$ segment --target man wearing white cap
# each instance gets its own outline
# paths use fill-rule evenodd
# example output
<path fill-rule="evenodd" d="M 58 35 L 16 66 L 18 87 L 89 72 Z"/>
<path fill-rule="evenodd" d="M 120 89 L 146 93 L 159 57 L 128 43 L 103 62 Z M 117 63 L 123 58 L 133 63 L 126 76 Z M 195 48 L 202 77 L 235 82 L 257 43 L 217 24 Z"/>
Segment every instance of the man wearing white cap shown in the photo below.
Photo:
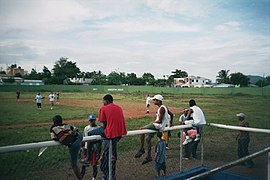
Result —
<path fill-rule="evenodd" d="M 141 128 L 142 129 L 146 129 L 157 130 L 161 132 L 165 129 L 166 126 L 171 126 L 172 124 L 173 119 L 173 115 L 168 109 L 165 105 L 162 104 L 163 98 L 159 93 L 152 98 L 151 99 L 153 100 L 154 104 L 158 106 L 159 108 L 157 111 L 157 115 L 156 120 Z M 146 159 L 144 160 L 142 164 L 148 163 L 148 162 L 152 161 L 151 152 L 151 139 L 154 137 L 155 133 L 150 133 L 147 138 L 146 140 L 148 148 L 148 151 Z M 141 136 L 141 144 L 140 149 L 135 156 L 135 158 L 139 158 L 145 153 L 144 146 L 145 136 L 143 133 Z"/>
<path fill-rule="evenodd" d="M 239 131 L 238 135 L 237 135 L 236 139 L 238 143 L 238 150 L 237 148 L 238 153 L 238 157 L 239 159 L 244 157 L 248 155 L 249 155 L 249 153 L 248 148 L 250 140 L 249 133 L 248 131 Z M 244 127 L 249 127 L 249 123 L 247 122 L 245 117 L 246 117 L 244 113 L 243 113 L 236 114 L 239 120 L 240 121 L 239 126 Z M 254 162 L 252 160 L 248 160 L 242 165 L 245 165 L 250 168 L 252 168 L 254 166 Z"/>

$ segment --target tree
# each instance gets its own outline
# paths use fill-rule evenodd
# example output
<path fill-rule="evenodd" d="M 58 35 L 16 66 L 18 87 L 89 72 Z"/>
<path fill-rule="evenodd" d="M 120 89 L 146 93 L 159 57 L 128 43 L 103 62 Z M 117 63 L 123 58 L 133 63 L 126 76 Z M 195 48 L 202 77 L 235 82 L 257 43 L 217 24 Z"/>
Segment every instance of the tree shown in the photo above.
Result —
<path fill-rule="evenodd" d="M 221 70 L 219 71 L 217 77 L 216 75 L 217 80 L 216 78 L 217 83 L 230 83 L 230 78 L 229 71 L 231 70 L 228 70 L 224 69 L 226 70 Z"/>
<path fill-rule="evenodd" d="M 17 64 L 13 64 L 9 67 L 12 68 L 17 68 Z"/>
<path fill-rule="evenodd" d="M 255 85 L 260 86 L 258 87 L 263 87 L 269 85 L 270 85 L 270 76 L 267 76 L 267 77 L 260 80 L 255 83 Z"/>
<path fill-rule="evenodd" d="M 77 77 L 77 74 L 80 73 L 80 69 L 77 67 L 76 62 L 74 64 L 72 61 L 68 61 L 68 58 L 64 57 L 61 57 L 59 61 L 57 61 L 52 70 L 53 70 L 53 83 L 56 84 L 63 84 L 65 79 L 66 82 L 68 79 L 69 78 L 73 78 Z"/>
<path fill-rule="evenodd" d="M 170 76 L 174 77 L 172 78 L 183 78 L 188 77 L 188 73 L 185 71 L 181 71 L 183 70 L 175 69 L 177 70 L 170 72 L 174 74 Z"/>
<path fill-rule="evenodd" d="M 51 82 L 51 78 L 52 76 L 50 70 L 45 66 L 43 66 L 42 80 L 43 80 L 45 84 L 50 84 Z"/>
<path fill-rule="evenodd" d="M 144 73 L 142 76 L 142 78 L 145 82 L 146 85 L 154 85 L 155 80 L 154 76 L 150 73 Z"/>
<path fill-rule="evenodd" d="M 24 79 L 39 80 L 43 77 L 42 76 L 40 72 L 39 74 L 33 67 L 30 73 L 30 74 L 25 75 L 24 78 Z"/>
<path fill-rule="evenodd" d="M 105 74 L 104 74 L 99 70 L 100 71 L 87 72 L 85 73 L 85 77 L 88 78 L 92 78 L 93 80 L 91 84 L 94 85 L 102 85 L 107 83 L 107 78 Z"/>
<path fill-rule="evenodd" d="M 239 72 L 238 73 L 234 73 L 230 74 L 230 80 L 232 84 L 236 85 L 240 85 L 240 87 L 247 87 L 249 83 L 249 78 L 243 74 Z"/>
<path fill-rule="evenodd" d="M 123 73 L 121 73 L 115 71 L 111 72 L 107 77 L 109 86 L 110 85 L 120 85 L 124 83 L 125 81 L 125 74 Z"/>

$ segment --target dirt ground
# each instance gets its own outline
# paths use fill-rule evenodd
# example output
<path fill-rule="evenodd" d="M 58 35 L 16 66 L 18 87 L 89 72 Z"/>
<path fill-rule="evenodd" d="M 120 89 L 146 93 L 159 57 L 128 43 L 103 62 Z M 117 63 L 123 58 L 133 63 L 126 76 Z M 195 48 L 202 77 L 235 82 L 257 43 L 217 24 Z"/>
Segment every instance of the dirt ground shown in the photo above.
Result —
<path fill-rule="evenodd" d="M 138 159 L 132 158 L 136 152 L 130 152 L 127 154 L 123 154 L 124 159 L 119 158 L 117 168 L 117 179 L 155 179 L 154 162 L 152 162 L 142 166 L 141 163 L 142 159 Z M 267 156 L 265 155 L 255 159 L 256 166 L 252 169 L 242 166 L 236 166 L 228 170 L 228 171 L 240 173 L 246 175 L 259 177 L 257 178 L 262 179 L 267 179 Z M 124 102 L 114 102 L 123 108 L 124 115 L 126 119 L 146 116 L 146 112 L 145 104 L 140 103 L 136 102 L 131 103 L 129 102 Z M 61 99 L 61 105 L 75 106 L 87 108 L 98 108 L 102 106 L 102 101 L 98 100 L 83 100 Z M 169 161 L 168 167 L 172 167 L 168 169 L 168 174 L 177 172 L 179 169 L 179 150 L 177 146 L 173 146 L 168 152 L 168 157 L 173 160 Z M 10 126 L 0 126 L 0 128 L 14 128 L 32 126 L 41 126 L 51 124 L 51 122 L 43 122 L 45 123 L 27 124 L 21 124 Z M 204 165 L 214 167 L 222 165 L 227 162 L 220 162 L 213 159 L 208 159 L 204 161 Z M 190 160 L 188 161 L 183 161 L 184 169 L 200 165 L 200 160 Z M 150 114 L 148 115 L 154 118 L 157 108 L 151 103 L 150 110 Z M 82 119 L 72 119 L 64 121 L 67 123 L 77 123 L 82 122 Z M 180 112 L 181 108 L 168 107 L 175 114 Z M 86 177 L 91 177 L 91 172 L 90 167 L 86 173 Z M 127 178 L 126 173 L 132 171 L 132 176 Z M 73 174 L 69 174 L 70 178 L 66 176 L 66 179 L 74 178 Z M 24 100 L 27 101 L 33 101 L 31 100 Z"/>

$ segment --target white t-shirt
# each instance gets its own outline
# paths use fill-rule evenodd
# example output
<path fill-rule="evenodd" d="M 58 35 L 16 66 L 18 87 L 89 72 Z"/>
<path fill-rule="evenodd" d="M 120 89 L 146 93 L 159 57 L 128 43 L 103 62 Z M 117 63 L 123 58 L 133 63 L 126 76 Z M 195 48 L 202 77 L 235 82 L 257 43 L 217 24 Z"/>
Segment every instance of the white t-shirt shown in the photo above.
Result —
<path fill-rule="evenodd" d="M 193 120 L 195 125 L 198 124 L 206 124 L 206 122 L 205 117 L 203 112 L 199 107 L 195 105 L 189 108 L 193 110 L 192 116 L 193 114 Z"/>
<path fill-rule="evenodd" d="M 87 125 L 84 129 L 83 137 L 84 135 L 84 137 L 88 136 L 88 132 L 92 131 L 98 128 L 101 128 L 98 126 L 92 127 L 91 125 Z M 87 142 L 85 142 L 85 147 L 87 150 Z"/>
<path fill-rule="evenodd" d="M 50 94 L 49 97 L 50 102 L 53 102 L 55 97 L 55 95 L 54 94 Z"/>
<path fill-rule="evenodd" d="M 36 103 L 42 103 L 42 96 L 40 95 L 36 95 L 35 100 L 36 98 Z"/>
<path fill-rule="evenodd" d="M 168 111 L 166 107 L 167 106 L 161 105 L 158 110 L 157 113 L 156 119 L 155 122 L 159 120 L 161 106 L 162 107 L 165 109 L 165 113 L 162 120 L 162 123 L 153 123 L 153 124 L 157 130 L 158 128 L 161 133 L 165 128 L 167 126 L 169 127 L 170 126 L 170 122 L 171 118 L 169 114 L 168 115 Z"/>

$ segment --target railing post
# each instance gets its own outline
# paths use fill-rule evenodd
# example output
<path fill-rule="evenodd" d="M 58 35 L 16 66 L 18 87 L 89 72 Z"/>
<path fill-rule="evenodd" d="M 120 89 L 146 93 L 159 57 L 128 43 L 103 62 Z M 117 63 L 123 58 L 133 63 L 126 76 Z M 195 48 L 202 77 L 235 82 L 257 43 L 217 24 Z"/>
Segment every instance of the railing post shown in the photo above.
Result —
<path fill-rule="evenodd" d="M 179 160 L 180 164 L 180 172 L 182 172 L 183 160 L 183 146 L 182 139 L 183 133 L 183 129 L 180 129 L 180 139 L 179 137 L 180 141 L 180 162 Z"/>
<path fill-rule="evenodd" d="M 268 154 L 268 179 L 270 179 L 270 151 Z"/>
<path fill-rule="evenodd" d="M 110 138 L 109 143 L 109 163 L 108 161 L 109 165 L 109 180 L 112 180 L 112 141 Z"/>
<path fill-rule="evenodd" d="M 205 138 L 201 137 L 201 166 L 203 166 L 204 162 L 204 146 L 203 139 Z"/>

